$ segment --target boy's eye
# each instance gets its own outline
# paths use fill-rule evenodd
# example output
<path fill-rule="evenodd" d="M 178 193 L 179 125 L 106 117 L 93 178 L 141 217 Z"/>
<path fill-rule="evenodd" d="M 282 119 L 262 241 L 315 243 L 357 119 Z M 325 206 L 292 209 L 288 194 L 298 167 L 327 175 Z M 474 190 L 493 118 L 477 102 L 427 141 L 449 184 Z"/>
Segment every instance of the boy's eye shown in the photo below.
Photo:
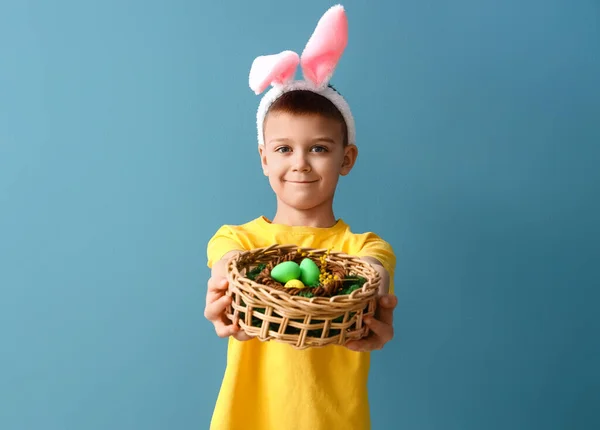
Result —
<path fill-rule="evenodd" d="M 319 153 L 324 152 L 328 152 L 328 150 L 325 146 L 317 145 L 310 148 L 310 152 L 317 152 Z M 275 149 L 275 152 L 282 153 L 287 153 L 292 151 L 291 147 L 286 146 L 282 146 Z"/>

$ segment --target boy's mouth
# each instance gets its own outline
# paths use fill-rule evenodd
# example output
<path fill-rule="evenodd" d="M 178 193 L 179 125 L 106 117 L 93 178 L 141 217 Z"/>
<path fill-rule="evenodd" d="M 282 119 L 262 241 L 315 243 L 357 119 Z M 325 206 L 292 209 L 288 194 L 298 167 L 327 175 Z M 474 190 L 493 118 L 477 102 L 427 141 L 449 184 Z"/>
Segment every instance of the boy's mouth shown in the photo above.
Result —
<path fill-rule="evenodd" d="M 285 181 L 290 183 L 297 184 L 309 184 L 317 182 L 317 180 L 311 181 L 301 181 L 287 180 Z"/>

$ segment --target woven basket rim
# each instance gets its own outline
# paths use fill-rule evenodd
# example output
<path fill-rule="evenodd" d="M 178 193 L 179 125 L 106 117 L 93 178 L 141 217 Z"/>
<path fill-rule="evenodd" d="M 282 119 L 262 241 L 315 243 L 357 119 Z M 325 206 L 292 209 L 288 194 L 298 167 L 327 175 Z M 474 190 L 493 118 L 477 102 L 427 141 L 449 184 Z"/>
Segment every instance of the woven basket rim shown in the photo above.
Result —
<path fill-rule="evenodd" d="M 357 256 L 353 256 L 343 252 L 331 250 L 327 248 L 315 248 L 298 246 L 293 244 L 278 244 L 265 247 L 255 248 L 251 250 L 243 251 L 231 257 L 227 263 L 228 271 L 228 279 L 231 283 L 231 270 L 232 265 L 238 273 L 238 277 L 242 279 L 253 288 L 265 290 L 272 294 L 279 295 L 285 295 L 286 300 L 316 304 L 324 304 L 342 301 L 349 299 L 353 299 L 359 295 L 367 295 L 362 299 L 367 299 L 378 292 L 378 282 L 372 282 L 378 280 L 379 274 L 370 264 Z M 349 294 L 336 295 L 331 297 L 327 297 L 317 296 L 308 298 L 300 295 L 291 295 L 272 287 L 258 283 L 244 276 L 240 273 L 236 263 L 241 259 L 254 254 L 263 254 L 270 251 L 287 250 L 295 250 L 297 249 L 314 254 L 322 254 L 328 252 L 330 256 L 334 256 L 341 259 L 347 259 L 372 271 L 373 277 L 367 277 L 365 283 L 361 288 L 356 290 Z"/>

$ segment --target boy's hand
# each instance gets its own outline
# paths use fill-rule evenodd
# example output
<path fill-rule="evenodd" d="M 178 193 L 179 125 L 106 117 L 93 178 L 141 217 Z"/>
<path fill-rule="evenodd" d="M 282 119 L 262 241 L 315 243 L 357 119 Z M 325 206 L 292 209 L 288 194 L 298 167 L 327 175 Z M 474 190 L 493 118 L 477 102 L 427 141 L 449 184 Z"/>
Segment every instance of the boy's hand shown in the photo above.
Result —
<path fill-rule="evenodd" d="M 225 276 L 226 259 L 224 258 L 213 266 L 212 275 L 208 282 L 207 287 L 206 304 L 204 314 L 207 320 L 213 323 L 216 332 L 218 336 L 223 338 L 231 336 L 240 341 L 245 341 L 253 338 L 244 333 L 237 324 L 234 325 L 225 315 L 226 309 L 233 299 L 225 294 L 228 287 L 228 282 Z"/>
<path fill-rule="evenodd" d="M 389 294 L 390 276 L 379 261 L 375 258 L 366 256 L 361 259 L 371 264 L 373 268 L 379 272 L 381 280 L 378 303 L 375 313 L 375 318 L 371 317 L 365 318 L 364 322 L 370 328 L 371 332 L 368 336 L 360 340 L 350 341 L 346 343 L 346 347 L 354 351 L 358 351 L 362 352 L 382 349 L 384 345 L 394 337 L 393 318 L 393 312 L 397 304 L 397 297 L 393 295 Z"/>
<path fill-rule="evenodd" d="M 365 338 L 346 343 L 346 347 L 354 351 L 364 352 L 382 349 L 386 343 L 393 339 L 394 335 L 393 320 L 393 312 L 397 304 L 397 298 L 393 295 L 386 294 L 380 297 L 376 312 L 376 318 L 368 317 L 364 320 L 372 332 Z"/>

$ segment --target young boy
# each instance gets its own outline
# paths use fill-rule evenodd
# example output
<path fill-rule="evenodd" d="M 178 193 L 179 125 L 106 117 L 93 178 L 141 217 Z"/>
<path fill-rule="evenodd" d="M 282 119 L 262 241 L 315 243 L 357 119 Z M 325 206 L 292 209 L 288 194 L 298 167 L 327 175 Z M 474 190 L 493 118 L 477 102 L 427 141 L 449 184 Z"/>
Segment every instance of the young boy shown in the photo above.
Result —
<path fill-rule="evenodd" d="M 274 87 L 262 100 L 257 117 L 259 152 L 263 172 L 268 178 L 277 200 L 277 210 L 272 221 L 262 216 L 245 224 L 222 226 L 208 243 L 208 266 L 212 268 L 207 291 L 205 317 L 213 323 L 219 337 L 229 337 L 227 366 L 211 424 L 213 430 L 293 430 L 370 429 L 367 384 L 371 350 L 381 349 L 393 336 L 393 311 L 397 302 L 392 294 L 395 256 L 390 245 L 374 233 L 353 233 L 347 224 L 333 214 L 333 199 L 340 175 L 348 175 L 355 163 L 358 152 L 354 139 L 354 125 L 347 102 L 327 83 L 346 43 L 345 15 L 341 6 L 335 6 L 324 15 L 302 55 L 302 65 L 306 81 L 290 81 L 297 63 L 293 54 L 288 51 L 275 56 L 257 58 L 251 72 L 251 87 L 260 93 L 267 82 Z M 379 271 L 382 277 L 377 317 L 366 321 L 372 332 L 367 338 L 340 346 L 296 350 L 286 344 L 253 340 L 225 318 L 224 312 L 231 299 L 227 296 L 226 261 L 237 253 L 274 244 L 294 244 L 301 247 L 328 248 L 361 257 Z M 261 70 L 261 61 L 266 59 L 268 64 Z"/>

